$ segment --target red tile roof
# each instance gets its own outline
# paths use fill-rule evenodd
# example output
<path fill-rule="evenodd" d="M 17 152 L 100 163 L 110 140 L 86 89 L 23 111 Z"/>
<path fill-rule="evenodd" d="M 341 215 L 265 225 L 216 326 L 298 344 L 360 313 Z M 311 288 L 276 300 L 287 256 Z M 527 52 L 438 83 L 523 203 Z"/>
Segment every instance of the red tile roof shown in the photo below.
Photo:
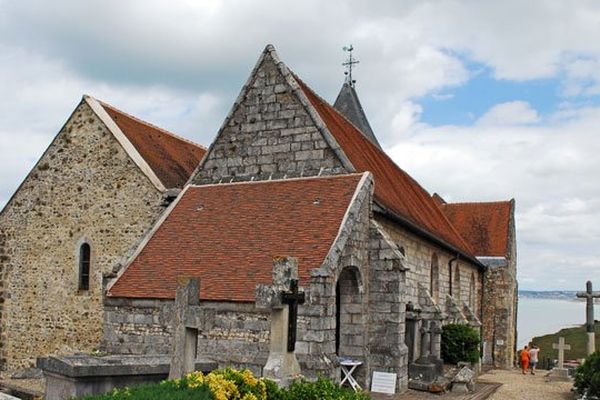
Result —
<path fill-rule="evenodd" d="M 440 206 L 444 213 L 465 239 L 467 240 L 474 250 L 474 254 L 478 256 L 508 256 L 509 248 L 509 235 L 510 223 L 512 216 L 512 201 L 501 201 L 499 202 L 463 203 L 447 203 Z"/>
<path fill-rule="evenodd" d="M 166 188 L 183 188 L 192 173 L 197 166 L 207 150 L 201 146 L 123 112 L 101 101 L 102 106 L 148 164 Z"/>
<path fill-rule="evenodd" d="M 344 216 L 363 174 L 337 176 L 197 186 L 188 186 L 171 211 L 142 250 L 110 289 L 109 297 L 174 299 L 177 277 L 199 277 L 201 281 L 201 300 L 254 301 L 256 284 L 272 284 L 272 261 L 274 256 L 292 256 L 297 258 L 301 283 L 307 284 L 310 270 L 320 267 L 337 235 Z"/>
<path fill-rule="evenodd" d="M 427 191 L 388 157 L 385 152 L 366 139 L 350 122 L 331 106 L 312 91 L 306 84 L 296 77 L 301 88 L 328 128 L 349 160 L 358 171 L 369 171 L 374 175 L 375 189 L 375 198 L 382 205 L 468 256 L 473 256 L 472 250 L 436 205 Z"/>

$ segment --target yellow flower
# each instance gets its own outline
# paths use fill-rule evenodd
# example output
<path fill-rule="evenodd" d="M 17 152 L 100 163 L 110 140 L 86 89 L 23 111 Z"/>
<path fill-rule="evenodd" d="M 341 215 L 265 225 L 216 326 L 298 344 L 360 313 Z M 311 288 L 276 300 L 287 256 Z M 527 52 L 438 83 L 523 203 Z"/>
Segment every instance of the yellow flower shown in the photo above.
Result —
<path fill-rule="evenodd" d="M 256 396 L 255 395 L 251 393 L 247 393 L 240 399 L 243 400 L 258 400 Z"/>
<path fill-rule="evenodd" d="M 242 371 L 242 375 L 244 382 L 248 385 L 252 386 L 256 386 L 258 383 L 258 379 L 256 379 L 251 371 L 247 369 L 246 369 Z"/>
<path fill-rule="evenodd" d="M 205 381 L 208 385 L 216 400 L 231 400 L 235 399 L 239 397 L 239 392 L 234 382 L 230 381 L 226 379 L 221 375 L 211 373 L 205 377 Z"/>
<path fill-rule="evenodd" d="M 204 382 L 204 376 L 202 372 L 200 371 L 196 371 L 191 373 L 186 376 L 189 388 L 195 388 L 201 386 Z"/>

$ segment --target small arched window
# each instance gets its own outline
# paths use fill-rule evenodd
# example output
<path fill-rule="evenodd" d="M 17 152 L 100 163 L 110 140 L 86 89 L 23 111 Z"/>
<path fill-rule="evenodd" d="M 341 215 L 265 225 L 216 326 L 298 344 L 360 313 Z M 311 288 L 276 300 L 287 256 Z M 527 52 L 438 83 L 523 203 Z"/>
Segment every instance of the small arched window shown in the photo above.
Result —
<path fill-rule="evenodd" d="M 473 273 L 472 272 L 471 277 L 469 291 L 469 305 L 472 310 L 475 311 L 476 295 L 475 274 Z"/>
<path fill-rule="evenodd" d="M 455 270 L 454 278 L 455 282 L 455 292 L 454 296 L 456 300 L 461 301 L 461 283 L 460 268 L 458 264 L 457 263 Z"/>
<path fill-rule="evenodd" d="M 91 251 L 90 245 L 88 243 L 84 243 L 80 246 L 79 257 L 79 290 L 89 290 L 90 273 Z"/>
<path fill-rule="evenodd" d="M 432 256 L 430 271 L 430 293 L 432 297 L 435 301 L 439 301 L 439 271 L 438 256 L 434 253 Z"/>

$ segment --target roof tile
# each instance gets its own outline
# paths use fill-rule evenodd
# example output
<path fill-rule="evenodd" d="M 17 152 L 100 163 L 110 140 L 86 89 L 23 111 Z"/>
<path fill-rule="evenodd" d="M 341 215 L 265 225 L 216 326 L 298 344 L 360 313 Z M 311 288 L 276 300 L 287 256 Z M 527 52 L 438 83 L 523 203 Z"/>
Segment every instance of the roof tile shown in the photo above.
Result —
<path fill-rule="evenodd" d="M 355 168 L 362 172 L 369 171 L 374 175 L 375 187 L 375 198 L 383 205 L 421 228 L 467 255 L 472 256 L 472 250 L 436 205 L 427 191 L 420 186 L 413 178 L 394 163 L 385 152 L 370 141 L 342 115 L 325 101 L 317 95 L 301 80 L 295 77 L 306 96 Z"/>
<path fill-rule="evenodd" d="M 512 201 L 501 201 L 499 202 L 461 203 L 449 203 L 441 204 L 441 208 L 444 213 L 465 239 L 469 242 L 473 249 L 476 256 L 492 256 L 507 257 L 509 250 L 509 235 L 510 223 L 512 216 Z"/>
<path fill-rule="evenodd" d="M 169 213 L 145 246 L 110 289 L 109 296 L 135 298 L 175 298 L 177 277 L 199 277 L 201 281 L 201 300 L 253 301 L 256 284 L 271 284 L 273 256 L 292 256 L 298 259 L 300 281 L 306 284 L 311 270 L 320 267 L 336 237 L 345 214 L 363 174 L 353 174 L 340 176 L 210 185 L 187 187 Z"/>
<path fill-rule="evenodd" d="M 101 101 L 102 106 L 148 164 L 166 188 L 182 188 L 206 152 L 206 148 L 139 119 L 123 112 Z"/>

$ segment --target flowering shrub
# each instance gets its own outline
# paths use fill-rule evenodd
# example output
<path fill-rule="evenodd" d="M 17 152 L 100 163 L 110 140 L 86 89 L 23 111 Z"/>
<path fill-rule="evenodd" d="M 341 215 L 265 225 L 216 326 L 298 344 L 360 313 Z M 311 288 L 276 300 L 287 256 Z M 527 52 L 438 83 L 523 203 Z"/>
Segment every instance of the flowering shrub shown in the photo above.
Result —
<path fill-rule="evenodd" d="M 240 371 L 229 368 L 214 371 L 206 375 L 198 371 L 187 375 L 181 379 L 160 382 L 160 384 L 135 386 L 131 388 L 115 389 L 111 392 L 100 396 L 89 396 L 83 399 L 88 400 L 208 400 L 365 400 L 369 398 L 367 396 L 339 386 L 328 379 L 320 378 L 315 382 L 311 382 L 304 380 L 295 381 L 289 388 L 281 389 L 272 381 L 262 378 L 256 378 L 249 369 Z"/>

